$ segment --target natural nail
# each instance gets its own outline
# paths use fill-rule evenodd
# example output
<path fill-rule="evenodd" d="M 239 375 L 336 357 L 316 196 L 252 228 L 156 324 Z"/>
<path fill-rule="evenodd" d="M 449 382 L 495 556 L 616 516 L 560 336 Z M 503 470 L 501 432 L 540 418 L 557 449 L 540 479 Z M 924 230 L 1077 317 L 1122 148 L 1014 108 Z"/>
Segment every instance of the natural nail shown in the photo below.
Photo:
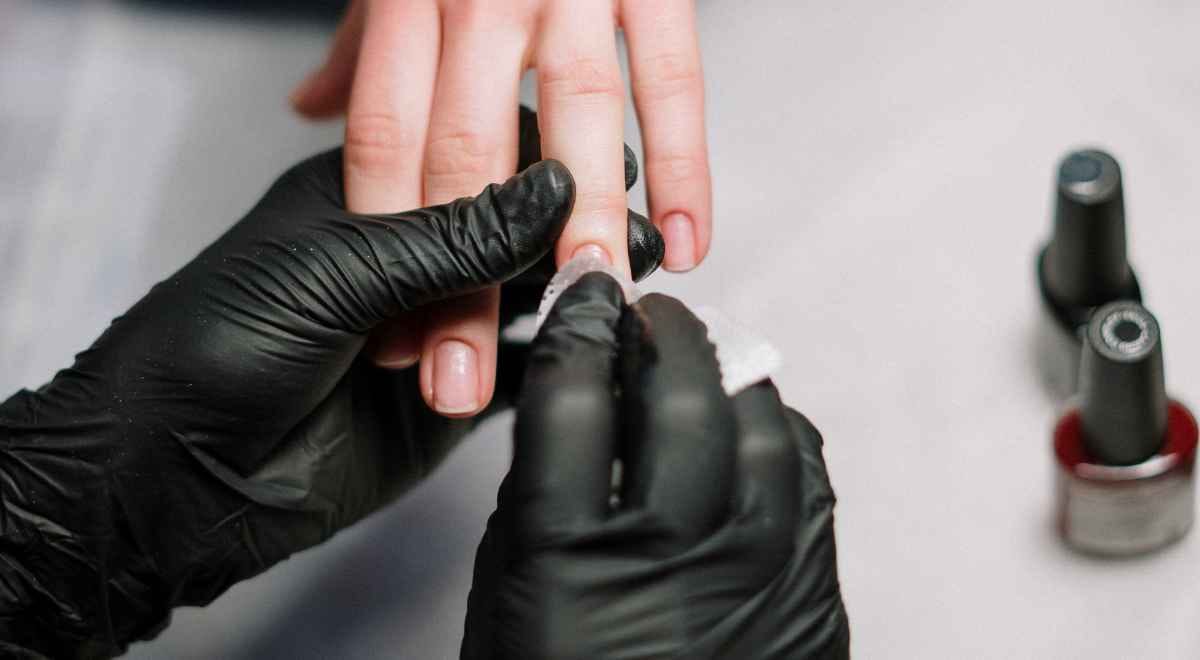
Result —
<path fill-rule="evenodd" d="M 419 354 L 415 353 L 410 353 L 388 354 L 385 353 L 373 356 L 373 361 L 377 366 L 388 369 L 398 370 L 407 368 L 416 363 L 419 359 Z"/>
<path fill-rule="evenodd" d="M 433 369 L 433 396 L 434 408 L 439 412 L 445 414 L 460 414 L 476 412 L 479 405 L 478 391 L 479 371 L 477 352 L 469 345 L 458 340 L 447 340 L 440 343 L 435 350 Z"/>
<path fill-rule="evenodd" d="M 696 244 L 694 223 L 687 215 L 680 213 L 673 213 L 664 218 L 661 224 L 661 230 L 666 246 L 663 267 L 669 271 L 676 272 L 682 272 L 690 270 L 696 266 Z"/>
<path fill-rule="evenodd" d="M 578 247 L 572 254 L 572 258 L 576 258 L 585 255 L 594 260 L 598 260 L 606 264 L 611 265 L 612 261 L 611 257 L 607 251 L 602 247 L 598 245 L 589 243 Z"/>

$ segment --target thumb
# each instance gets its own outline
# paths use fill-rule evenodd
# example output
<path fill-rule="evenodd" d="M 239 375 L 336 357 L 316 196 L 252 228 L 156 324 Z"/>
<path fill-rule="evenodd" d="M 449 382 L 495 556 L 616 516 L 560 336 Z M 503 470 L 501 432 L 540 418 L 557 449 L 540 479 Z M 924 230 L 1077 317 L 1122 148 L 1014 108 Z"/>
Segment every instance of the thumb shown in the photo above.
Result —
<path fill-rule="evenodd" d="M 574 199 L 574 180 L 564 164 L 549 159 L 535 164 L 502 184 L 491 184 L 474 198 L 464 198 L 442 205 L 389 216 L 352 216 L 348 228 L 360 241 L 366 239 L 379 265 L 371 269 L 366 293 L 374 294 L 380 320 L 443 299 L 455 297 L 503 283 L 531 266 L 551 250 L 570 214 Z"/>

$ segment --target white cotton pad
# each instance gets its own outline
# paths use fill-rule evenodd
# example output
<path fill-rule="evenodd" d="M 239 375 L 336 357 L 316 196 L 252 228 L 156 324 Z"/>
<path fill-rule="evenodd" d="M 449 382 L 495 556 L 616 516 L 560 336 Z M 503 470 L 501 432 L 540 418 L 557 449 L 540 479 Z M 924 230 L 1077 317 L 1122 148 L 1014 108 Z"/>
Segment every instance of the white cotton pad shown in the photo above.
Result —
<path fill-rule="evenodd" d="M 731 396 L 756 383 L 769 377 L 782 366 L 782 354 L 762 336 L 739 324 L 713 308 L 702 306 L 691 310 L 708 327 L 708 338 L 716 348 L 716 355 L 721 368 L 723 389 Z M 545 290 L 536 316 L 536 327 L 540 328 L 558 297 L 584 274 L 595 271 L 603 272 L 614 278 L 621 285 L 627 303 L 632 304 L 642 297 L 632 280 L 598 258 L 585 252 L 569 261 L 552 279 Z"/>

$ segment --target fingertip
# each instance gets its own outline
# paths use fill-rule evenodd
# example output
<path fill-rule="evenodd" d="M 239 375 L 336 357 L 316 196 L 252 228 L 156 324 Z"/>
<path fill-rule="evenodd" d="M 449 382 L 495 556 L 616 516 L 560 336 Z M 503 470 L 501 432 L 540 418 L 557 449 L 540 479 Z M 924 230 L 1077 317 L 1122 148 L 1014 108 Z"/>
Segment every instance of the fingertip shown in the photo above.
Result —
<path fill-rule="evenodd" d="M 288 100 L 294 110 L 302 114 L 306 114 L 306 103 L 313 87 L 319 74 L 319 70 L 311 72 L 292 89 L 288 96 Z"/>
<path fill-rule="evenodd" d="M 563 292 L 552 308 L 543 327 L 547 333 L 561 326 L 572 327 L 571 335 L 612 338 L 625 301 L 623 291 L 619 283 L 606 273 L 596 271 L 585 274 Z M 596 326 L 590 330 L 584 329 L 590 326 Z"/>
<path fill-rule="evenodd" d="M 639 171 L 636 156 L 631 148 L 628 144 L 623 144 L 624 162 L 624 179 L 626 192 L 632 188 L 637 180 Z"/>
<path fill-rule="evenodd" d="M 507 182 L 498 193 L 498 205 L 506 219 L 513 224 L 512 228 L 523 228 L 525 241 L 518 243 L 514 247 L 531 247 L 535 245 L 548 251 L 566 225 L 574 204 L 575 182 L 569 170 L 561 162 L 554 160 L 544 160 L 534 164 Z"/>
<path fill-rule="evenodd" d="M 629 257 L 634 280 L 640 281 L 647 277 L 660 267 L 663 261 L 665 253 L 665 245 L 662 235 L 654 225 L 645 217 L 629 209 L 628 213 L 629 241 Z"/>
<path fill-rule="evenodd" d="M 564 201 L 573 198 L 575 189 L 575 181 L 569 169 L 560 161 L 553 159 L 547 159 L 535 163 L 525 170 L 524 175 L 534 179 L 542 180 L 553 195 L 557 198 Z"/>
<path fill-rule="evenodd" d="M 317 120 L 335 116 L 344 111 L 348 101 L 349 91 L 348 85 L 342 85 L 343 89 L 338 89 L 338 83 L 325 67 L 312 72 L 293 89 L 288 97 L 289 104 L 296 113 L 308 119 Z"/>
<path fill-rule="evenodd" d="M 659 293 L 651 293 L 641 297 L 634 305 L 645 323 L 645 335 L 659 350 L 672 355 L 679 364 L 680 368 L 702 372 L 719 371 L 714 346 L 708 338 L 708 328 L 685 304 L 676 298 Z"/>

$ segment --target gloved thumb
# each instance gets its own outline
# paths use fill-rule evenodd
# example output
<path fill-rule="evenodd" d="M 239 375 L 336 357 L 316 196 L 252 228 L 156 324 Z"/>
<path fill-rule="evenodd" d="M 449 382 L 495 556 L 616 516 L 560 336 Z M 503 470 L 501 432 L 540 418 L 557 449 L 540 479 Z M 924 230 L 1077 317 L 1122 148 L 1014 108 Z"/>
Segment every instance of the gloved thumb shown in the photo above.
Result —
<path fill-rule="evenodd" d="M 444 205 L 402 213 L 388 218 L 387 225 L 394 235 L 381 264 L 394 300 L 396 313 L 443 299 L 458 296 L 504 282 L 526 270 L 551 250 L 570 214 L 574 199 L 574 181 L 566 167 L 558 161 L 546 160 L 533 165 L 504 183 L 490 185 L 474 198 L 463 198 Z"/>
<path fill-rule="evenodd" d="M 296 311 L 330 329 L 364 334 L 382 321 L 430 303 L 501 284 L 535 264 L 552 249 L 572 210 L 575 188 L 573 178 L 564 165 L 552 160 L 538 162 L 502 184 L 491 184 L 478 195 L 427 208 L 388 215 L 359 215 L 343 211 L 326 190 L 336 188 L 332 169 L 339 154 L 333 152 L 297 169 L 303 174 L 284 178 L 257 213 L 267 221 L 254 223 L 253 273 L 236 278 L 244 286 L 248 278 L 262 284 L 271 300 L 295 303 Z M 313 193 L 318 193 L 327 210 L 313 213 Z"/>

